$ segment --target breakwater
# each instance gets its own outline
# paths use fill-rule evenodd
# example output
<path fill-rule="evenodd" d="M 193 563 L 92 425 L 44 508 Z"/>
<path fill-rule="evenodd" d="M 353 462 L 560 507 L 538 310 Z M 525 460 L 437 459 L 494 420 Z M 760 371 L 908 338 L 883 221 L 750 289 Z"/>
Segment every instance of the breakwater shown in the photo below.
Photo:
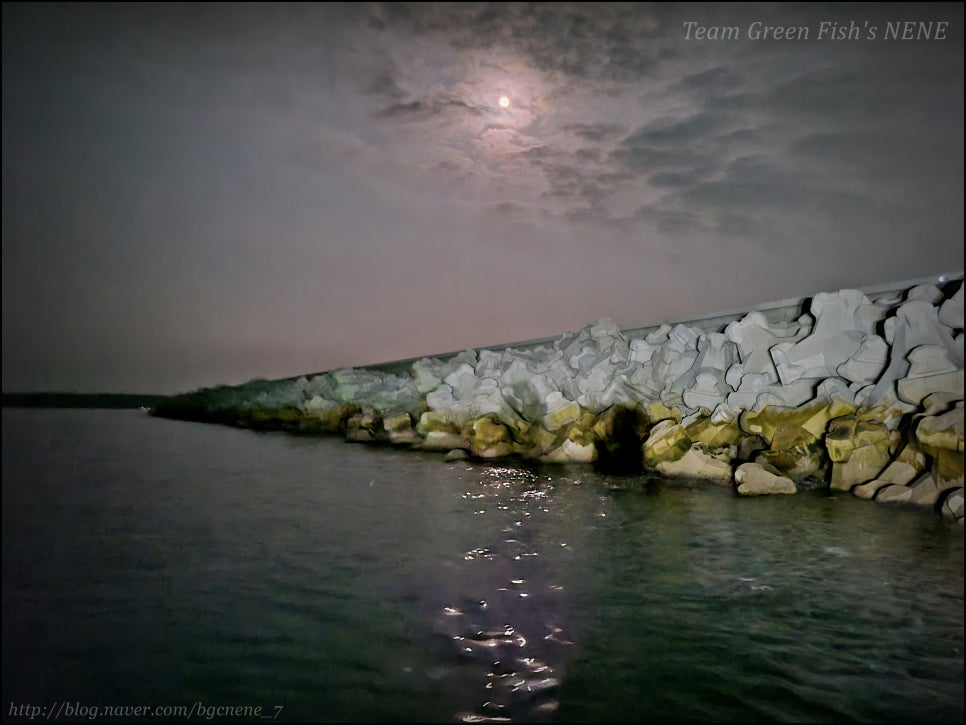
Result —
<path fill-rule="evenodd" d="M 172 397 L 154 408 L 155 415 L 257 428 L 343 435 L 347 440 L 443 451 L 450 458 L 496 459 L 514 456 L 550 462 L 592 463 L 600 468 L 706 479 L 734 487 L 740 495 L 793 494 L 802 487 L 823 485 L 880 502 L 902 502 L 934 507 L 950 520 L 963 521 L 963 282 L 958 278 L 889 289 L 878 295 L 852 289 L 817 294 L 796 304 L 764 305 L 761 309 L 623 331 L 607 318 L 555 339 L 363 368 L 351 368 L 277 381 L 258 380 L 239 386 L 219 386 Z"/>

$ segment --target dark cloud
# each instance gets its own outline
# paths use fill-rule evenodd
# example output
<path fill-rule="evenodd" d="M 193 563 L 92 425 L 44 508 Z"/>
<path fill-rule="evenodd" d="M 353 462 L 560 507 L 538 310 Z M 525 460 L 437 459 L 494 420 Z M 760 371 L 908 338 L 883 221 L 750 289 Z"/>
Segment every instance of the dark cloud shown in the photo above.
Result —
<path fill-rule="evenodd" d="M 605 123 L 572 123 L 562 125 L 561 130 L 571 132 L 585 140 L 599 143 L 607 139 L 611 139 L 625 131 L 625 127 L 619 124 Z"/>
<path fill-rule="evenodd" d="M 405 98 L 408 94 L 405 90 L 398 85 L 395 75 L 389 68 L 383 68 L 376 73 L 365 90 L 368 93 L 388 100 L 397 101 Z"/>
<path fill-rule="evenodd" d="M 692 186 L 695 182 L 694 175 L 690 175 L 677 172 L 665 171 L 661 171 L 650 175 L 648 178 L 649 183 L 656 187 L 665 187 L 674 188 Z"/>
<path fill-rule="evenodd" d="M 379 111 L 376 116 L 382 119 L 398 119 L 408 121 L 424 120 L 430 118 L 438 118 L 441 114 L 456 113 L 466 113 L 479 116 L 480 111 L 463 101 L 455 99 L 435 98 L 437 99 L 417 100 L 393 104 Z"/>
<path fill-rule="evenodd" d="M 382 29 L 408 32 L 418 36 L 438 37 L 450 46 L 461 50 L 503 47 L 520 54 L 537 69 L 547 72 L 559 72 L 582 78 L 622 81 L 638 78 L 652 70 L 655 64 L 672 56 L 673 52 L 659 9 L 645 4 L 471 3 L 441 3 L 427 4 L 389 3 L 372 7 L 369 15 L 379 18 L 373 22 Z"/>
<path fill-rule="evenodd" d="M 722 118 L 713 116 L 710 112 L 706 112 L 693 115 L 684 119 L 661 121 L 641 128 L 626 138 L 621 144 L 627 147 L 669 147 L 676 148 L 684 145 L 693 144 L 704 139 L 709 135 L 721 131 Z"/>

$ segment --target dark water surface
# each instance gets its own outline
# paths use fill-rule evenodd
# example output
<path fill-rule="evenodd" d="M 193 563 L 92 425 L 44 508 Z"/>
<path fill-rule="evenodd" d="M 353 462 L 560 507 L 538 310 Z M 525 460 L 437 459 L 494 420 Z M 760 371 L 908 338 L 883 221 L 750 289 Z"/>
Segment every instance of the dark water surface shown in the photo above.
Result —
<path fill-rule="evenodd" d="M 190 708 L 257 705 L 280 721 L 454 721 L 489 717 L 525 721 L 963 721 L 964 709 L 963 532 L 932 513 L 820 493 L 747 500 L 712 485 L 612 479 L 583 468 L 443 463 L 440 456 L 151 418 L 134 411 L 3 410 L 3 720 L 14 719 L 20 704 L 64 710 L 124 705 Z M 102 722 L 121 721 L 89 709 Z"/>

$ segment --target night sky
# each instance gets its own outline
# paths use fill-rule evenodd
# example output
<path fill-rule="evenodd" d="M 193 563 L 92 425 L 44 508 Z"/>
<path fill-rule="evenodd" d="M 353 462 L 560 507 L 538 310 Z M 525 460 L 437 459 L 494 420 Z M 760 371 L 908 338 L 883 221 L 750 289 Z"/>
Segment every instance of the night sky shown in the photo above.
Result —
<path fill-rule="evenodd" d="M 559 334 L 609 316 L 621 327 L 830 290 L 963 270 L 963 6 L 544 4 L 392 5 L 6 5 L 2 12 L 2 203 L 3 389 L 167 393 L 261 377 L 273 378 Z M 886 39 L 889 21 L 933 22 L 930 38 Z M 762 39 L 765 25 L 804 28 L 808 38 Z M 846 31 L 862 37 L 818 37 L 824 20 L 827 34 Z"/>

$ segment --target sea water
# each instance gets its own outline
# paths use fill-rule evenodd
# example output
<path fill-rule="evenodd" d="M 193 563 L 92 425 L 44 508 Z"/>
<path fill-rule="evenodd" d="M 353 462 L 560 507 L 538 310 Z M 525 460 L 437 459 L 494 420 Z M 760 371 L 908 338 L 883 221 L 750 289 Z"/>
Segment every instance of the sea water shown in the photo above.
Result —
<path fill-rule="evenodd" d="M 3 410 L 3 720 L 119 721 L 551 721 L 785 721 L 961 721 L 964 713 L 963 532 L 931 512 L 815 492 L 744 500 L 713 484 L 598 474 L 588 467 L 442 461 L 441 455 L 347 444 L 336 438 L 304 437 L 158 419 L 133 411 Z"/>

